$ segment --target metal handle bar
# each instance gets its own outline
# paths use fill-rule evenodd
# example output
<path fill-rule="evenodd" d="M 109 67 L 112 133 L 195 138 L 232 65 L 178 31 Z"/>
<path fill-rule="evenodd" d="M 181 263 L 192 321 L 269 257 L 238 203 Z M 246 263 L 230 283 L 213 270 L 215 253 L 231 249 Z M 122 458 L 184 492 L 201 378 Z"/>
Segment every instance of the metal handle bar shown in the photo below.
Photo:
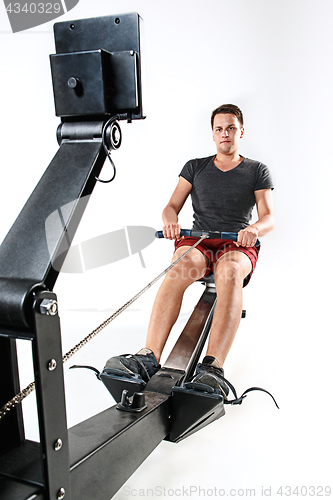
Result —
<path fill-rule="evenodd" d="M 181 229 L 180 235 L 183 236 L 200 238 L 204 233 L 210 239 L 219 239 L 237 241 L 238 237 L 238 233 L 229 232 L 207 231 L 190 230 L 186 229 Z M 154 234 L 156 238 L 164 238 L 163 231 L 158 231 Z M 257 240 L 255 245 L 257 248 L 261 244 L 259 240 Z"/>

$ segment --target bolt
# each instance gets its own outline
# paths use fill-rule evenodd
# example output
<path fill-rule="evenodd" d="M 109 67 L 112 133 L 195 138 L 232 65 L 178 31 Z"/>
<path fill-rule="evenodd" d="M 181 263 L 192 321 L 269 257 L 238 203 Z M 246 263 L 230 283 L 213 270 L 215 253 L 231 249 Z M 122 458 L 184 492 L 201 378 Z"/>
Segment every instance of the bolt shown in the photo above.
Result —
<path fill-rule="evenodd" d="M 73 89 L 78 86 L 78 79 L 74 77 L 71 77 L 69 78 L 67 83 L 69 87 Z"/>
<path fill-rule="evenodd" d="M 55 451 L 59 451 L 62 447 L 63 444 L 61 439 L 59 439 L 61 438 L 57 439 L 54 445 L 54 447 Z"/>
<path fill-rule="evenodd" d="M 58 310 L 57 301 L 52 299 L 45 299 L 41 302 L 40 306 L 40 310 L 41 314 L 54 316 L 55 315 L 56 315 Z"/>
<path fill-rule="evenodd" d="M 57 500 L 63 500 L 65 496 L 65 492 L 66 493 L 64 488 L 60 488 L 57 495 Z"/>
<path fill-rule="evenodd" d="M 51 359 L 48 364 L 48 370 L 51 371 L 55 370 L 55 369 L 57 365 L 57 363 L 55 359 Z"/>

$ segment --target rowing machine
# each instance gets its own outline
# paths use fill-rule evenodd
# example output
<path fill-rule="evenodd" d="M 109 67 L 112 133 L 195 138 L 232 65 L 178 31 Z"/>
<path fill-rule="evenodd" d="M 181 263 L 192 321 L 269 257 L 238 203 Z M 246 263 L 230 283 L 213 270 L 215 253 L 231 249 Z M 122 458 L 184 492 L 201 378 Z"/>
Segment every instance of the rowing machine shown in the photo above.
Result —
<path fill-rule="evenodd" d="M 118 409 L 128 411 L 138 411 L 136 401 L 137 395 L 149 391 L 171 395 L 171 426 L 170 433 L 166 439 L 177 443 L 225 414 L 223 396 L 217 391 L 206 387 L 199 390 L 190 387 L 187 382 L 193 374 L 205 343 L 209 335 L 216 298 L 216 292 L 213 273 L 197 281 L 205 284 L 205 289 L 191 316 L 164 365 L 147 383 L 139 375 L 131 376 L 123 372 L 116 373 L 103 370 L 98 377 L 104 384 L 118 404 Z M 181 230 L 181 236 L 190 236 L 200 238 L 210 238 L 237 241 L 237 233 L 203 232 L 190 230 Z M 157 238 L 163 238 L 163 232 L 158 230 L 155 234 Z M 241 317 L 245 317 L 245 310 Z M 133 402 L 129 399 L 133 395 Z"/>

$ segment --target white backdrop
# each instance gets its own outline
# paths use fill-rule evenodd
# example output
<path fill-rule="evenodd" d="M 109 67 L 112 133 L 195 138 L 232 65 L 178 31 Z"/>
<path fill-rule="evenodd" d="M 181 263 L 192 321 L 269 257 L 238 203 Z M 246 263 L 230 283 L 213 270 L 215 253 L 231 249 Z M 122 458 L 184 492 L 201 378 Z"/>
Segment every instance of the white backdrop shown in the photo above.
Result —
<path fill-rule="evenodd" d="M 328 225 L 332 161 L 330 153 L 332 102 L 333 3 L 329 0 L 167 0 L 81 0 L 77 6 L 58 21 L 137 11 L 144 20 L 144 120 L 123 125 L 123 145 L 113 156 L 117 169 L 117 179 L 109 185 L 98 185 L 76 236 L 77 242 L 130 225 L 144 225 L 161 229 L 161 212 L 175 186 L 180 169 L 188 159 L 214 154 L 209 120 L 212 109 L 228 101 L 239 105 L 245 114 L 245 131 L 240 154 L 265 162 L 271 169 L 275 183 L 276 230 L 264 238 L 257 271 L 244 295 L 247 318 L 243 321 L 225 366 L 226 376 L 241 392 L 251 385 L 263 386 L 274 394 L 281 408 L 278 412 L 269 398 L 260 393 L 250 394 L 241 407 L 227 407 L 227 415 L 179 445 L 163 442 L 116 495 L 117 500 L 139 496 L 190 496 L 196 498 L 225 495 L 239 497 L 276 495 L 280 485 L 285 496 L 297 486 L 303 499 L 320 495 L 320 488 L 331 485 L 331 329 L 330 322 L 332 272 L 329 254 L 333 242 Z M 4 7 L 0 4 L 1 116 L 1 241 L 57 150 L 55 133 L 59 121 L 55 116 L 48 56 L 55 51 L 51 23 L 12 35 Z M 91 331 L 169 264 L 173 243 L 158 240 L 142 251 L 147 268 L 143 268 L 137 255 L 81 275 L 61 274 L 56 285 L 62 323 L 64 352 Z M 124 352 L 134 352 L 143 346 L 151 308 L 157 288 L 152 289 L 73 358 L 73 363 L 91 364 L 102 370 L 107 357 Z M 65 366 L 69 427 L 113 404 L 108 393 L 91 372 L 70 370 Z M 168 351 L 203 289 L 199 284 L 186 294 L 180 319 L 167 346 Z M 24 402 L 27 438 L 38 439 L 34 395 Z M 19 343 L 22 387 L 33 379 L 29 346 Z M 191 227 L 191 207 L 187 203 L 180 219 L 183 227 Z M 106 163 L 103 174 L 106 178 L 110 169 Z"/>

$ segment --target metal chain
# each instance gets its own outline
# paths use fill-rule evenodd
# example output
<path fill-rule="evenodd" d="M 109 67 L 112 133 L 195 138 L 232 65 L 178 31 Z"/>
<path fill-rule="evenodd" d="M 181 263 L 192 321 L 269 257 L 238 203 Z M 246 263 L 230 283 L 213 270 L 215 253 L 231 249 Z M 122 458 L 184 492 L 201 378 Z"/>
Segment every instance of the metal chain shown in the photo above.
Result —
<path fill-rule="evenodd" d="M 100 332 L 107 326 L 126 309 L 132 304 L 170 270 L 181 260 L 204 239 L 208 237 L 207 235 L 202 235 L 200 239 L 185 252 L 152 281 L 147 285 L 131 299 L 120 308 L 83 339 L 65 354 L 62 359 L 63 363 L 67 361 Z M 0 409 L 0 420 L 13 409 L 17 406 L 31 393 L 35 390 L 35 382 L 32 382 L 24 389 L 17 394 Z"/>
<path fill-rule="evenodd" d="M 31 393 L 35 390 L 35 382 L 31 382 L 26 388 L 21 391 L 3 406 L 0 411 L 0 420 L 13 409 L 18 405 Z"/>

